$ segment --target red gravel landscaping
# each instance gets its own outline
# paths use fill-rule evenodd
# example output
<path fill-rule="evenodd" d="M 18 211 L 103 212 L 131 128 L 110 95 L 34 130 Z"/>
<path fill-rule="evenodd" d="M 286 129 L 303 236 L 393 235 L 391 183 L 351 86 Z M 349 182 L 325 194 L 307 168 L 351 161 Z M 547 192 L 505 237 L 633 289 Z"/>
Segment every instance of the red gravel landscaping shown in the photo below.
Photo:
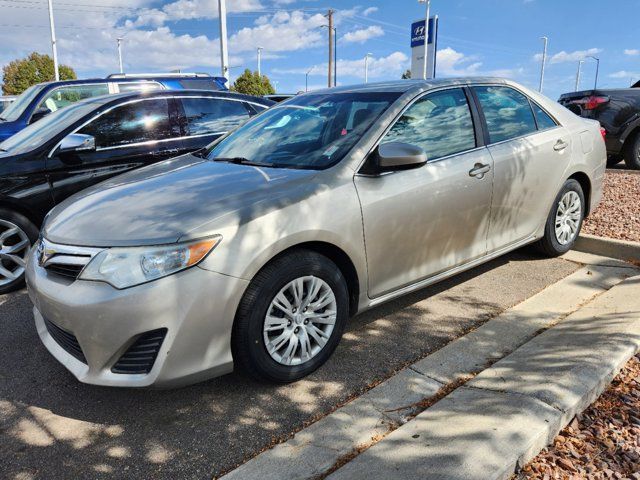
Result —
<path fill-rule="evenodd" d="M 603 199 L 600 205 L 585 222 L 582 231 L 585 233 L 617 239 L 633 241 L 640 241 L 640 174 L 620 173 L 608 171 L 605 175 Z"/>
<path fill-rule="evenodd" d="M 555 438 L 552 446 L 544 450 L 518 473 L 513 478 L 519 480 L 536 480 L 619 479 L 640 480 L 640 353 L 629 361 L 607 390 L 583 413 L 576 416 L 570 424 Z"/>

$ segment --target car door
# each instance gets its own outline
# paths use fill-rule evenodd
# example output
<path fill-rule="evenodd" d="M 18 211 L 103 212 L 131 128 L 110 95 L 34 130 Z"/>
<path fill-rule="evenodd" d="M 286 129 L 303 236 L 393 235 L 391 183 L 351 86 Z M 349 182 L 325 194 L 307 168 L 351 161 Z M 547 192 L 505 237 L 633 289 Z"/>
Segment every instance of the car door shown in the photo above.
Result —
<path fill-rule="evenodd" d="M 131 101 L 116 106 L 95 117 L 75 132 L 95 137 L 95 149 L 77 152 L 61 153 L 56 149 L 47 160 L 47 167 L 55 201 L 60 202 L 72 194 L 108 178 L 126 171 L 166 159 L 178 154 L 182 146 L 180 129 L 177 120 L 174 101 L 170 98 L 153 98 Z"/>
<path fill-rule="evenodd" d="M 506 86 L 475 86 L 473 90 L 478 100 L 486 125 L 488 148 L 494 163 L 494 183 L 491 222 L 488 238 L 488 251 L 490 252 L 531 239 L 546 219 L 553 200 L 557 194 L 558 182 L 571 154 L 571 135 L 546 112 L 521 92 Z"/>
<path fill-rule="evenodd" d="M 380 142 L 404 142 L 422 147 L 427 154 L 428 162 L 419 168 L 376 175 L 356 175 L 355 182 L 362 208 L 369 279 L 369 296 L 375 297 L 429 277 L 484 255 L 489 224 L 493 174 L 491 156 L 482 145 L 477 116 L 469 103 L 465 89 L 453 88 L 425 94 L 408 108 L 382 138 Z"/>
<path fill-rule="evenodd" d="M 179 96 L 174 98 L 178 103 L 184 138 L 182 147 L 185 152 L 197 150 L 204 147 L 229 131 L 234 129 L 242 123 L 249 119 L 253 113 L 243 101 L 207 96 Z"/>

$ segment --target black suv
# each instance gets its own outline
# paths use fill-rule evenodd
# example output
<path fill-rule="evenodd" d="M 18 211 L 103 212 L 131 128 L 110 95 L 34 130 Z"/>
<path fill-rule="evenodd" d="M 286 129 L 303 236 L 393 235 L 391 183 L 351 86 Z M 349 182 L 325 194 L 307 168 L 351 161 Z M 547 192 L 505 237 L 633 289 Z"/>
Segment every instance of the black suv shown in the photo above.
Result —
<path fill-rule="evenodd" d="M 5 293 L 22 284 L 24 273 L 24 260 L 29 249 L 38 236 L 38 228 L 47 212 L 55 205 L 78 191 L 123 172 L 203 148 L 254 115 L 268 108 L 273 102 L 260 98 L 226 92 L 210 92 L 198 90 L 183 90 L 120 94 L 87 99 L 58 110 L 24 129 L 0 144 L 0 293 Z"/>
<path fill-rule="evenodd" d="M 635 88 L 627 89 L 601 89 L 567 93 L 562 95 L 559 100 L 561 104 L 576 114 L 586 118 L 597 120 L 606 131 L 606 142 L 608 157 L 608 166 L 613 166 L 624 159 L 628 169 L 640 169 L 640 89 Z"/>

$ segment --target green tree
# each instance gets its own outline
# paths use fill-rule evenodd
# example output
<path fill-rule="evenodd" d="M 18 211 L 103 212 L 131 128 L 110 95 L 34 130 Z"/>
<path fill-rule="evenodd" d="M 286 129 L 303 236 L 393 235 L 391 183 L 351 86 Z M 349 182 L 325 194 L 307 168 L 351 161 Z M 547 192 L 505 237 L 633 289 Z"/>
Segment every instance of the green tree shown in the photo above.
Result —
<path fill-rule="evenodd" d="M 408 69 L 403 73 L 401 78 L 404 79 L 411 79 L 411 70 Z"/>
<path fill-rule="evenodd" d="M 264 75 L 260 76 L 257 71 L 252 72 L 248 69 L 245 70 L 235 81 L 230 90 L 240 93 L 259 96 L 270 94 L 274 94 L 275 90 L 267 76 Z"/>
<path fill-rule="evenodd" d="M 48 55 L 44 55 L 33 52 L 27 58 L 19 59 L 13 61 L 3 67 L 3 81 L 2 90 L 5 95 L 18 95 L 31 86 L 35 84 L 55 80 L 54 65 L 52 58 Z M 65 80 L 77 78 L 74 70 L 70 66 L 60 65 L 59 68 L 60 79 Z"/>

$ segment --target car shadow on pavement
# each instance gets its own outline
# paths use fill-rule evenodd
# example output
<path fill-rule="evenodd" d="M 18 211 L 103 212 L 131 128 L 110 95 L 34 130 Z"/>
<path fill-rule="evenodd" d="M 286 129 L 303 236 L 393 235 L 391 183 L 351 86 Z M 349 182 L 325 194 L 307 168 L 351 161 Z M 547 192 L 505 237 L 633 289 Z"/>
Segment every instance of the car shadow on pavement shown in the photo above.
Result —
<path fill-rule="evenodd" d="M 343 340 L 328 363 L 306 379 L 290 385 L 261 384 L 235 373 L 182 389 L 163 391 L 105 388 L 81 384 L 49 355 L 38 339 L 31 315 L 31 305 L 25 291 L 6 296 L 0 308 L 0 320 L 4 333 L 0 338 L 3 359 L 0 368 L 0 471 L 9 478 L 176 478 L 209 478 L 231 468 L 320 417 L 389 376 L 402 367 L 440 348 L 449 342 L 574 271 L 579 266 L 559 259 L 542 259 L 525 250 L 505 256 L 450 279 L 375 308 L 352 319 L 346 329 Z"/>

